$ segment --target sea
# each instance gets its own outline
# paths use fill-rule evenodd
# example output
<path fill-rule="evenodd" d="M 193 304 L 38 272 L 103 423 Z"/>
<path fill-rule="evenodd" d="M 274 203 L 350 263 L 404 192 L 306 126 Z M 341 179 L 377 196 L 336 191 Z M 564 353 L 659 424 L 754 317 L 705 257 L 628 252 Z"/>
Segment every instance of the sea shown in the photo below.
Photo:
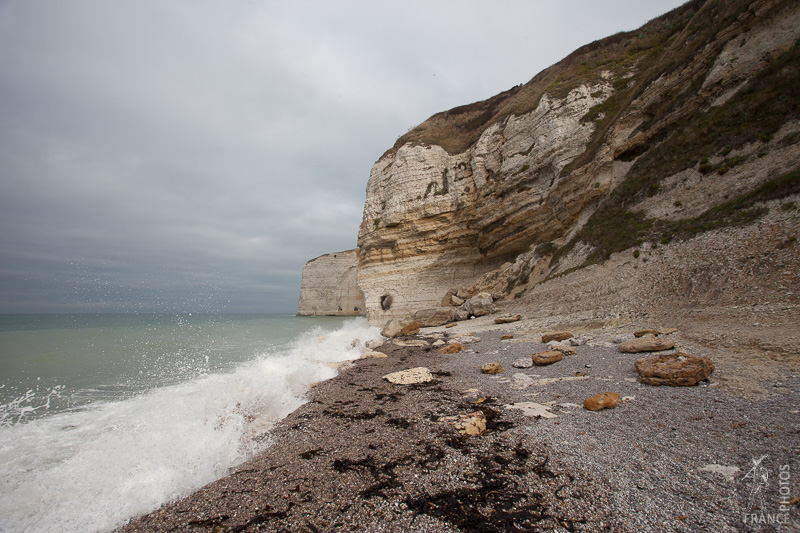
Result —
<path fill-rule="evenodd" d="M 152 511 L 162 504 L 186 496 L 271 446 L 269 428 L 305 402 L 312 384 L 336 376 L 335 363 L 358 358 L 366 342 L 380 337 L 378 329 L 369 326 L 365 318 L 301 317 L 285 314 L 118 314 L 82 315 L 0 315 L 0 532 L 106 532 L 120 526 L 133 517 Z"/>

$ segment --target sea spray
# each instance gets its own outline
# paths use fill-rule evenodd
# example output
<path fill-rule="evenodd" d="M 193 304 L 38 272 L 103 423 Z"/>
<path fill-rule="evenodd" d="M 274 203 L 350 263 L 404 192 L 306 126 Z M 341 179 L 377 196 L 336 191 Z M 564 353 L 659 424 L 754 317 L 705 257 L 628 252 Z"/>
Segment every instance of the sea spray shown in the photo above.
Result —
<path fill-rule="evenodd" d="M 129 518 L 153 510 L 165 502 L 181 497 L 228 473 L 230 469 L 268 447 L 268 428 L 305 402 L 304 395 L 313 383 L 333 377 L 337 373 L 328 363 L 359 358 L 365 342 L 380 335 L 362 319 L 352 319 L 336 330 L 313 329 L 280 350 L 265 354 L 226 373 L 212 373 L 179 384 L 158 388 L 121 401 L 95 403 L 77 411 L 67 411 L 0 428 L 0 532 L 106 531 L 122 524 Z"/>

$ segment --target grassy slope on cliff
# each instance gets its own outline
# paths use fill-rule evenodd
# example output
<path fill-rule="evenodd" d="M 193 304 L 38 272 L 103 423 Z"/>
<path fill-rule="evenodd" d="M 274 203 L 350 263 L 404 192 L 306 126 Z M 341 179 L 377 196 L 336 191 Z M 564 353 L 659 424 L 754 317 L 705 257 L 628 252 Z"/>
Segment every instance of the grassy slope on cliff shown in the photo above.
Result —
<path fill-rule="evenodd" d="M 518 115 L 535 110 L 545 92 L 555 97 L 563 97 L 572 89 L 582 84 L 601 81 L 603 71 L 610 72 L 617 91 L 605 105 L 607 109 L 594 109 L 595 116 L 601 111 L 607 116 L 603 124 L 608 124 L 629 91 L 630 80 L 621 77 L 636 65 L 651 63 L 663 53 L 666 44 L 683 29 L 705 2 L 705 0 L 694 0 L 651 21 L 636 31 L 619 33 L 583 46 L 558 63 L 541 72 L 526 84 L 515 87 L 486 100 L 462 106 L 436 114 L 398 139 L 394 146 L 386 153 L 392 153 L 404 144 L 416 142 L 439 145 L 451 153 L 460 153 L 472 146 L 488 127 L 512 115 Z"/>

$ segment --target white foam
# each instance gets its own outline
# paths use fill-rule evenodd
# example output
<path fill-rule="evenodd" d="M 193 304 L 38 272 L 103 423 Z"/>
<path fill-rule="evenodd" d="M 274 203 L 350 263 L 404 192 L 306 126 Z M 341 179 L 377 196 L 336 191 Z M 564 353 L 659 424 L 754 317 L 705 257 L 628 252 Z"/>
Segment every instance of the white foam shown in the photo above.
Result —
<path fill-rule="evenodd" d="M 270 354 L 226 374 L 212 374 L 183 384 L 157 389 L 124 401 L 97 404 L 81 412 L 67 412 L 0 429 L 0 532 L 106 531 L 124 523 L 128 518 L 153 510 L 161 504 L 187 494 L 228 473 L 229 469 L 268 446 L 262 431 L 304 403 L 303 395 L 312 383 L 333 377 L 336 371 L 323 363 L 359 358 L 363 343 L 380 335 L 362 319 L 357 319 L 332 332 L 315 331 L 302 336 L 281 354 Z"/>

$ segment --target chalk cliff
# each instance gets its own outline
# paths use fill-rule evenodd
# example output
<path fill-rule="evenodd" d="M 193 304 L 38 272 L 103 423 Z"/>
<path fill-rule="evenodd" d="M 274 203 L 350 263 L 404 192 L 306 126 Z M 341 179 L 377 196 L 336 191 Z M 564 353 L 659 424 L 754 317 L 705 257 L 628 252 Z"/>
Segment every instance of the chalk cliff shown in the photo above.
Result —
<path fill-rule="evenodd" d="M 773 283 L 777 272 L 798 272 L 800 253 L 797 243 L 800 172 L 800 4 L 793 1 L 695 0 L 633 31 L 591 43 L 522 85 L 484 101 L 439 113 L 405 135 L 375 163 L 370 174 L 359 238 L 358 281 L 370 321 L 378 323 L 452 305 L 454 292 L 463 298 L 482 292 L 493 293 L 501 305 L 552 314 L 567 297 L 560 291 L 580 280 L 581 294 L 600 294 L 604 298 L 572 306 L 576 313 L 642 311 L 651 303 L 645 296 L 630 308 L 613 289 L 617 283 L 607 265 L 627 264 L 641 256 L 653 262 L 648 268 L 623 267 L 626 296 L 653 287 L 641 272 L 669 272 L 652 264 L 670 261 L 686 274 L 696 268 L 686 255 L 709 245 L 717 255 L 730 251 L 731 271 L 751 271 L 758 260 L 739 241 L 758 233 L 758 225 L 771 224 L 770 240 L 758 243 L 757 249 L 778 258 L 747 291 L 753 298 L 759 283 Z M 692 287 L 691 297 L 713 304 L 712 292 L 725 292 L 726 281 L 720 277 L 704 289 Z M 673 281 L 669 299 L 664 286 L 655 291 L 674 309 L 683 293 L 680 276 Z M 768 293 L 790 307 L 800 303 L 800 292 L 772 290 Z M 719 248 L 727 238 L 738 244 Z M 789 288 L 795 277 L 780 285 Z"/>
<path fill-rule="evenodd" d="M 365 315 L 364 299 L 357 286 L 356 271 L 357 273 L 358 249 L 341 252 L 326 254 L 311 260 L 306 263 L 303 270 L 298 308 L 298 315 L 303 316 L 330 315 L 342 316 Z"/>

